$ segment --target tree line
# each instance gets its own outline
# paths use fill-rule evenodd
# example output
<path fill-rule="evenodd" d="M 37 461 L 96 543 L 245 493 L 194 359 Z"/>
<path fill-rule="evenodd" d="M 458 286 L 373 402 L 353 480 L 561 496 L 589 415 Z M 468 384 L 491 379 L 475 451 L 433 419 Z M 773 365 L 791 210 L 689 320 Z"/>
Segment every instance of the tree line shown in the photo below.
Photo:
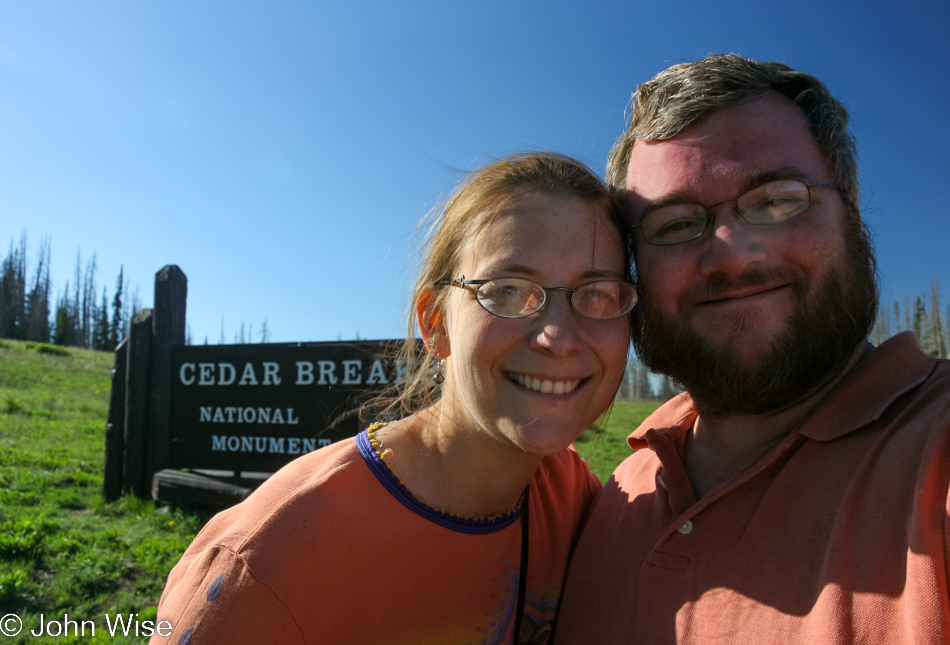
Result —
<path fill-rule="evenodd" d="M 0 264 L 0 337 L 17 340 L 33 341 L 108 351 L 112 351 L 127 334 L 130 318 L 141 306 L 137 288 L 130 293 L 128 282 L 124 275 L 124 266 L 120 268 L 112 298 L 108 293 L 107 287 L 103 285 L 100 300 L 97 281 L 97 262 L 95 252 L 84 265 L 78 250 L 73 283 L 68 281 L 54 299 L 50 274 L 50 241 L 48 237 L 41 238 L 34 266 L 30 267 L 27 235 L 23 233 L 17 246 L 11 240 L 9 251 Z"/>
<path fill-rule="evenodd" d="M 99 292 L 97 259 L 95 253 L 84 263 L 78 250 L 73 278 L 54 297 L 50 272 L 51 243 L 48 237 L 41 238 L 35 260 L 28 260 L 28 240 L 25 231 L 16 246 L 11 238 L 8 252 L 0 264 L 0 338 L 48 343 L 112 352 L 120 341 L 127 336 L 131 318 L 142 306 L 137 286 L 132 290 L 121 266 L 111 297 L 105 284 Z M 239 329 L 235 331 L 233 343 L 238 344 L 269 341 L 272 333 L 266 318 L 256 331 L 253 324 L 246 325 L 242 319 Z M 226 344 L 223 316 L 218 344 Z M 186 344 L 192 344 L 190 327 L 186 327 Z M 209 344 L 206 336 L 203 344 Z"/>

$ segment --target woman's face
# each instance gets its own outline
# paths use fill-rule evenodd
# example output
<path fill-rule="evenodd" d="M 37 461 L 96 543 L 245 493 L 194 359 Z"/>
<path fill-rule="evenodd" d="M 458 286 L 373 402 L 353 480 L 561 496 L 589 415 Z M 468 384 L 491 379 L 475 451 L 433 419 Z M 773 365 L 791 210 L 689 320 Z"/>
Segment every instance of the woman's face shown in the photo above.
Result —
<path fill-rule="evenodd" d="M 448 353 L 443 394 L 443 411 L 456 423 L 476 426 L 493 437 L 536 455 L 550 455 L 566 447 L 606 409 L 616 393 L 625 365 L 629 342 L 628 315 L 607 321 L 585 318 L 571 309 L 566 291 L 549 293 L 544 309 L 524 318 L 508 319 L 491 315 L 478 304 L 473 288 L 444 287 L 451 290 L 443 315 L 444 337 L 439 345 L 443 356 Z M 528 278 L 544 287 L 576 287 L 600 279 L 624 280 L 624 256 L 616 229 L 604 214 L 579 199 L 532 194 L 516 200 L 467 243 L 457 273 L 471 280 L 512 276 Z"/>

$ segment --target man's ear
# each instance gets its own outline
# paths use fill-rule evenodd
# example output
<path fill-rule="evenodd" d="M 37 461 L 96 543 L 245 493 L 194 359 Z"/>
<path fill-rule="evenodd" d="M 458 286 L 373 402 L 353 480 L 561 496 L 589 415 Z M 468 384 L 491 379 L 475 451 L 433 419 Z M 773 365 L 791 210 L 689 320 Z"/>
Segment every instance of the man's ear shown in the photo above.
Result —
<path fill-rule="evenodd" d="M 443 311 L 438 306 L 437 295 L 431 287 L 427 287 L 418 296 L 415 303 L 415 311 L 418 325 L 427 352 L 436 359 L 443 359 L 448 357 L 451 353 L 450 343 L 445 326 Z"/>

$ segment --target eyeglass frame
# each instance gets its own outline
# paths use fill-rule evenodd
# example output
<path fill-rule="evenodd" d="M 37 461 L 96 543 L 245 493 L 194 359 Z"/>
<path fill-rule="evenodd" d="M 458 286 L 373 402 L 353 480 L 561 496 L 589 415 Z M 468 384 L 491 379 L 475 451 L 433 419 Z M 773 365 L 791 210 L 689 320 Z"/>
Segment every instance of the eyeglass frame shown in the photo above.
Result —
<path fill-rule="evenodd" d="M 524 280 L 537 286 L 544 292 L 544 296 L 538 308 L 526 314 L 515 316 L 506 316 L 492 311 L 486 307 L 478 296 L 478 288 L 474 292 L 475 298 L 482 309 L 494 316 L 506 319 L 518 319 L 528 317 L 542 310 L 548 302 L 547 293 L 555 291 L 564 291 L 569 293 L 567 300 L 572 311 L 589 320 L 614 320 L 628 314 L 639 301 L 639 293 L 635 285 L 625 281 L 609 279 L 593 280 L 574 289 L 562 286 L 552 287 L 544 287 L 535 281 L 519 276 L 500 276 L 488 279 L 466 279 L 464 274 L 454 280 L 445 280 L 433 282 L 433 286 L 454 286 L 463 289 L 468 286 L 475 285 L 480 288 L 483 285 L 497 280 L 508 279 Z M 599 282 L 611 282 L 630 287 L 633 293 L 632 301 L 629 309 L 609 318 L 596 318 L 588 316 L 576 309 L 573 302 L 573 295 L 586 286 Z"/>
<path fill-rule="evenodd" d="M 690 242 L 703 237 L 715 220 L 716 215 L 713 211 L 722 205 L 729 204 L 735 205 L 732 211 L 741 221 L 752 226 L 772 226 L 786 222 L 804 213 L 810 208 L 812 201 L 811 188 L 830 188 L 839 189 L 835 183 L 826 183 L 808 184 L 798 179 L 776 179 L 761 184 L 745 191 L 733 200 L 725 200 L 709 206 L 696 202 L 683 201 L 665 205 L 648 211 L 638 223 L 630 225 L 634 229 L 643 229 L 643 221 L 653 213 L 670 206 L 696 205 L 703 208 L 706 216 L 706 224 L 698 235 L 682 241 L 665 244 L 653 242 L 643 235 L 644 241 L 653 246 L 673 246 Z M 808 205 L 799 213 L 784 220 L 761 224 L 748 221 L 738 209 L 737 205 L 739 199 L 761 187 L 779 181 L 793 181 L 804 185 L 808 194 Z"/>

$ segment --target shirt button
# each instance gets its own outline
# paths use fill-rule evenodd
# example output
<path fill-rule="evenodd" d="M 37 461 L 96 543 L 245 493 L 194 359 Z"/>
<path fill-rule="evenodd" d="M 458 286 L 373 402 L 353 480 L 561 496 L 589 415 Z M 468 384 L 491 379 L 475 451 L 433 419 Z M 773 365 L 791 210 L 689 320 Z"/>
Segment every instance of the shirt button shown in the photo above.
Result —
<path fill-rule="evenodd" d="M 677 529 L 680 534 L 686 535 L 691 533 L 693 529 L 693 524 L 691 520 L 687 520 Z"/>

